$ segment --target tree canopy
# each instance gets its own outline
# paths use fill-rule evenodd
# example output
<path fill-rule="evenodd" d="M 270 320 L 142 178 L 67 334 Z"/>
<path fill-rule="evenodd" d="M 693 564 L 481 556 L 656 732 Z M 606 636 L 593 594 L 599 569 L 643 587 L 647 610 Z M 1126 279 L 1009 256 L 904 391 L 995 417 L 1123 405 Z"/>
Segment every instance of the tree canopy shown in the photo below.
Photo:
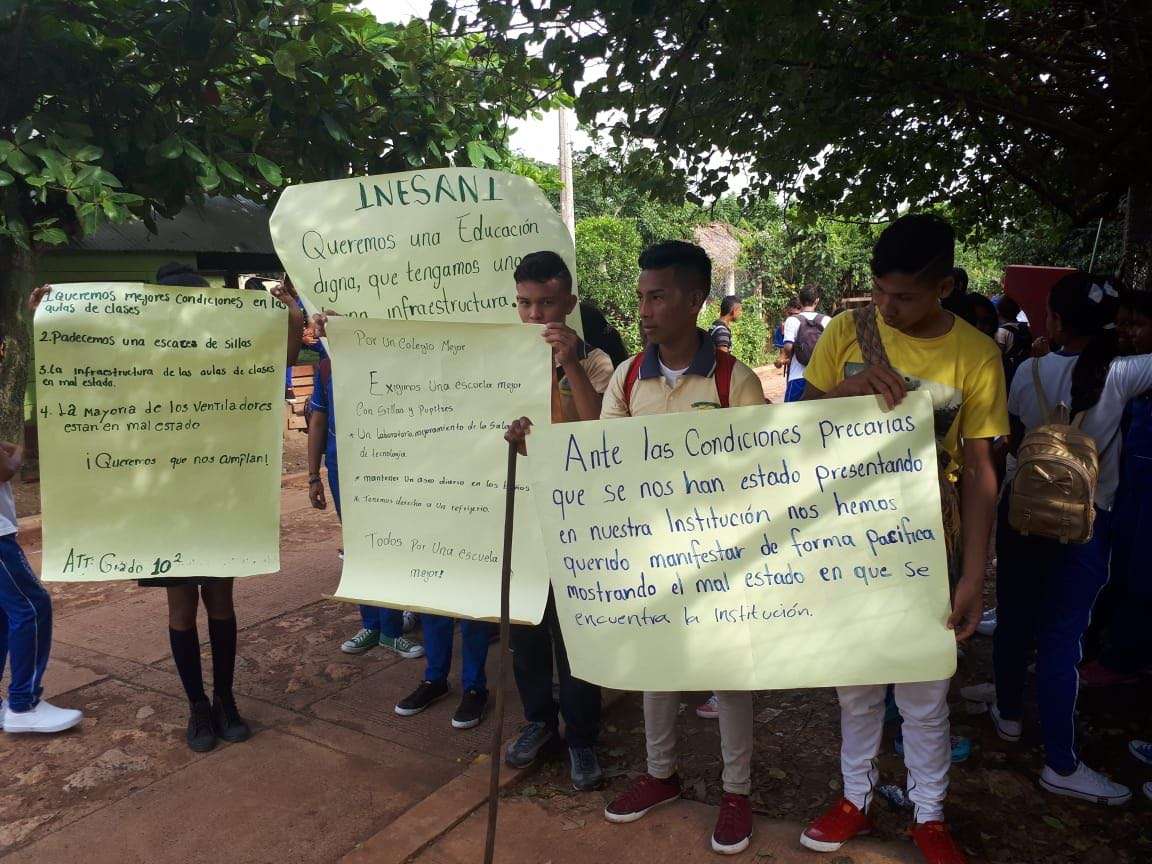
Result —
<path fill-rule="evenodd" d="M 318 0 L 235 0 L 39 0 L 0 4 L 0 186 L 5 187 L 0 237 L 19 245 L 63 242 L 70 232 L 94 230 L 102 221 L 170 215 L 204 194 L 240 194 L 267 199 L 284 183 L 453 163 L 484 165 L 502 158 L 507 115 L 521 115 L 539 106 L 551 83 L 538 60 L 501 52 L 478 37 L 450 38 L 416 19 L 405 25 L 379 22 L 369 13 Z"/>
<path fill-rule="evenodd" d="M 448 164 L 496 165 L 506 157 L 506 120 L 548 106 L 559 94 L 543 62 L 496 45 L 478 35 L 453 37 L 422 20 L 389 24 L 341 3 L 305 0 L 0 0 L 0 326 L 15 347 L 0 373 L 0 433 L 10 436 L 23 399 L 27 337 L 21 299 L 28 289 L 33 254 L 98 228 L 102 222 L 166 217 L 209 194 L 237 194 L 270 202 L 284 184 Z"/>
<path fill-rule="evenodd" d="M 1078 223 L 1113 213 L 1129 188 L 1152 181 L 1152 100 L 1146 60 L 1152 51 L 1152 5 L 1140 0 L 973 0 L 944 4 L 921 0 L 814 0 L 798 4 L 752 0 L 478 0 L 456 18 L 440 3 L 442 20 L 452 19 L 460 29 L 480 28 L 526 52 L 539 51 L 574 94 L 576 81 L 587 78 L 576 105 L 583 121 L 600 118 L 616 136 L 652 141 L 654 155 L 667 165 L 685 166 L 706 196 L 723 192 L 732 168 L 746 170 L 773 190 L 791 193 L 813 213 L 883 216 L 906 204 L 922 206 L 946 203 L 961 227 L 1000 228 L 1008 219 L 1034 214 L 1037 202 Z"/>

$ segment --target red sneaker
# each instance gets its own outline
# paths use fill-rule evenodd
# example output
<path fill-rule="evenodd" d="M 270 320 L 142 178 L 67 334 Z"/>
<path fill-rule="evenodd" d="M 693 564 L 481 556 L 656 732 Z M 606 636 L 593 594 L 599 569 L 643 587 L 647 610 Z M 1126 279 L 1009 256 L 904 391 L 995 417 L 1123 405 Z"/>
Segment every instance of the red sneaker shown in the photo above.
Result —
<path fill-rule="evenodd" d="M 638 820 L 655 807 L 674 801 L 681 795 L 681 782 L 677 775 L 667 779 L 659 779 L 645 773 L 635 781 L 628 789 L 605 808 L 604 815 L 607 820 L 614 823 L 626 823 Z"/>
<path fill-rule="evenodd" d="M 1139 682 L 1138 676 L 1131 674 L 1127 674 L 1116 671 L 1104 665 L 1098 661 L 1089 661 L 1079 666 L 1079 677 L 1081 686 L 1089 688 L 1102 687 L 1109 687 L 1135 684 Z"/>
<path fill-rule="evenodd" d="M 927 864 L 968 864 L 968 859 L 956 844 L 944 822 L 940 821 L 931 821 L 916 825 L 912 832 L 913 839 Z"/>
<path fill-rule="evenodd" d="M 752 813 L 749 796 L 730 793 L 723 793 L 720 809 L 715 829 L 711 839 L 712 850 L 720 854 L 731 855 L 737 854 L 748 848 L 753 829 Z"/>
<path fill-rule="evenodd" d="M 802 833 L 800 841 L 803 846 L 816 852 L 833 852 L 838 850 L 849 840 L 856 836 L 869 833 L 873 827 L 872 820 L 851 802 L 843 798 L 817 819 Z"/>

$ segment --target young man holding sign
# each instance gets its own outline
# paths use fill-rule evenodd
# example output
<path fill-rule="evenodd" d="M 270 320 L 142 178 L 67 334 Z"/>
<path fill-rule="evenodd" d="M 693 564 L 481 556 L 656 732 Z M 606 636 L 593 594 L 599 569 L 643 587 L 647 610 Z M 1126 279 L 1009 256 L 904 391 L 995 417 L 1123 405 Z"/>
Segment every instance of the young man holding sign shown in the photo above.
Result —
<path fill-rule="evenodd" d="M 514 626 L 511 638 L 515 678 L 524 707 L 527 724 L 507 747 L 505 760 L 511 767 L 525 767 L 534 761 L 543 748 L 558 737 L 558 714 L 563 716 L 570 757 L 570 777 L 575 788 L 584 791 L 596 788 L 604 778 L 593 747 L 598 737 L 601 706 L 600 687 L 572 677 L 551 589 L 543 618 L 537 626 Z M 517 309 L 522 322 L 545 325 L 542 336 L 553 348 L 552 423 L 599 419 L 604 392 L 613 374 L 613 363 L 605 352 L 589 346 L 565 323 L 578 301 L 572 290 L 572 275 L 562 258 L 554 252 L 544 251 L 525 255 L 515 272 Z M 524 417 L 510 426 L 505 439 L 523 446 L 531 421 Z M 553 655 L 560 680 L 559 707 L 552 694 Z"/>
<path fill-rule="evenodd" d="M 697 318 L 711 287 L 711 263 L 704 249 L 686 242 L 668 241 L 647 248 L 638 259 L 641 272 L 638 284 L 639 315 L 648 346 L 645 351 L 617 369 L 605 395 L 601 419 L 765 404 L 763 389 L 755 373 L 727 352 L 719 351 L 710 336 L 697 328 Z M 753 742 L 752 693 L 745 691 L 717 692 L 723 762 L 723 795 L 719 816 L 711 841 L 713 850 L 722 854 L 737 854 L 748 847 L 752 831 L 752 814 L 749 799 Z M 653 808 L 677 799 L 682 791 L 676 763 L 676 726 L 680 702 L 680 693 L 647 692 L 643 695 L 648 771 L 604 810 L 607 820 L 619 823 L 636 821 Z"/>
<path fill-rule="evenodd" d="M 985 564 L 996 505 L 997 479 L 992 456 L 992 440 L 1009 432 L 1003 371 L 997 344 L 940 305 L 953 288 L 954 236 L 951 226 L 933 215 L 908 215 L 888 226 L 875 245 L 871 262 L 874 305 L 835 317 L 818 343 L 806 372 L 805 400 L 878 394 L 890 408 L 899 403 L 910 389 L 925 389 L 932 396 L 937 444 L 941 459 L 941 488 L 945 530 L 959 577 L 948 624 L 960 642 L 970 638 L 980 621 Z M 905 757 L 916 822 L 913 837 L 928 864 L 963 864 L 966 860 L 942 820 L 951 754 L 947 699 L 949 680 L 895 684 L 896 701 L 902 715 Z M 876 766 L 885 712 L 885 682 L 872 685 L 837 688 L 841 707 L 843 799 L 808 827 L 801 836 L 803 846 L 821 852 L 836 851 L 851 838 L 872 828 L 867 813 L 879 775 Z M 951 479 L 959 474 L 959 502 Z"/>

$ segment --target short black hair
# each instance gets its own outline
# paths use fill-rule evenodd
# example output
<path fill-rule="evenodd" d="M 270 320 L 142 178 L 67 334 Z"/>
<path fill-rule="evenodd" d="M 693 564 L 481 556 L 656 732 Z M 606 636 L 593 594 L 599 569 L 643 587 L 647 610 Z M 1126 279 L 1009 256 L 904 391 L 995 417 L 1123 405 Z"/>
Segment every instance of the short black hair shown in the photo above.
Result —
<path fill-rule="evenodd" d="M 565 291 L 571 293 L 573 285 L 572 275 L 567 265 L 561 256 L 555 252 L 546 250 L 529 253 L 523 257 L 514 272 L 514 280 L 518 283 L 527 281 L 545 283 L 553 279 L 558 279 Z"/>
<path fill-rule="evenodd" d="M 960 295 L 967 294 L 970 281 L 969 276 L 965 268 L 957 266 L 953 268 L 952 274 L 954 281 L 954 286 L 953 293 Z"/>
<path fill-rule="evenodd" d="M 909 214 L 898 219 L 885 228 L 874 245 L 870 265 L 872 275 L 877 278 L 896 273 L 915 277 L 919 280 L 935 282 L 951 274 L 954 267 L 955 245 L 955 231 L 946 220 L 931 214 Z"/>
<path fill-rule="evenodd" d="M 196 273 L 187 265 L 176 262 L 170 262 L 158 268 L 156 275 L 156 284 L 168 286 L 197 287 L 209 287 L 209 283 L 203 277 Z"/>
<path fill-rule="evenodd" d="M 256 276 L 252 276 L 245 280 L 244 289 L 247 290 L 264 290 L 265 281 L 262 277 Z"/>
<path fill-rule="evenodd" d="M 802 306 L 814 305 L 819 299 L 819 291 L 815 285 L 807 285 L 798 291 L 797 301 Z"/>
<path fill-rule="evenodd" d="M 999 300 L 997 306 L 998 316 L 1010 322 L 1017 320 L 1021 311 L 1019 303 L 1013 298 L 1007 295 L 1003 295 Z"/>
<path fill-rule="evenodd" d="M 695 244 L 678 240 L 669 240 L 653 244 L 645 249 L 639 256 L 638 265 L 641 270 L 661 270 L 671 268 L 680 273 L 686 273 L 697 276 L 702 282 L 702 291 L 707 292 L 711 289 L 712 273 L 712 264 L 707 252 L 701 247 Z"/>
<path fill-rule="evenodd" d="M 741 305 L 741 301 L 740 298 L 734 295 L 727 295 L 722 298 L 720 305 L 720 312 L 721 316 L 730 314 L 734 308 Z"/>

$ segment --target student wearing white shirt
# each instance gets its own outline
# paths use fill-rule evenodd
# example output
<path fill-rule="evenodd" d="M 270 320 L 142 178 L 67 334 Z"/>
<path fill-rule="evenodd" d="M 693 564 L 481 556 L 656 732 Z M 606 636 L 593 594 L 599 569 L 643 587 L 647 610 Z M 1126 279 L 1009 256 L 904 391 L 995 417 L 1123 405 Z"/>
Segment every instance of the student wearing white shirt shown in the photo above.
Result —
<path fill-rule="evenodd" d="M 783 344 L 781 360 L 787 364 L 788 374 L 785 396 L 785 402 L 801 401 L 805 385 L 805 370 L 816 342 L 831 319 L 815 310 L 821 299 L 815 287 L 807 286 L 799 292 L 798 299 L 801 309 L 786 319 L 783 326 Z"/>
<path fill-rule="evenodd" d="M 1081 763 L 1075 745 L 1075 717 L 1081 644 L 1096 598 L 1108 579 L 1113 504 L 1119 480 L 1120 426 L 1127 401 L 1152 387 L 1152 355 L 1117 357 L 1116 311 L 1118 294 L 1109 279 L 1078 272 L 1064 277 L 1053 289 L 1049 300 L 1048 337 L 1061 350 L 1023 362 L 1015 376 L 1008 401 L 1014 450 L 1025 433 L 1046 423 L 1031 366 L 1038 364 L 1040 382 L 1049 405 L 1066 404 L 1074 421 L 1081 418 L 1081 429 L 1095 439 L 1099 455 L 1099 472 L 1094 500 L 1096 510 L 1093 536 L 1086 544 L 1063 543 L 1035 536 L 1024 536 L 1011 527 L 1007 518 L 1010 487 L 1003 497 L 997 534 L 998 576 L 997 582 L 998 618 L 994 647 L 996 698 L 990 713 L 998 735 L 1011 742 L 1021 737 L 1028 652 L 1034 642 L 1037 652 L 1037 690 L 1045 756 L 1040 785 L 1052 793 L 1110 805 L 1127 803 L 1131 791 Z M 1010 463 L 1008 481 L 1012 482 L 1015 466 Z"/>

